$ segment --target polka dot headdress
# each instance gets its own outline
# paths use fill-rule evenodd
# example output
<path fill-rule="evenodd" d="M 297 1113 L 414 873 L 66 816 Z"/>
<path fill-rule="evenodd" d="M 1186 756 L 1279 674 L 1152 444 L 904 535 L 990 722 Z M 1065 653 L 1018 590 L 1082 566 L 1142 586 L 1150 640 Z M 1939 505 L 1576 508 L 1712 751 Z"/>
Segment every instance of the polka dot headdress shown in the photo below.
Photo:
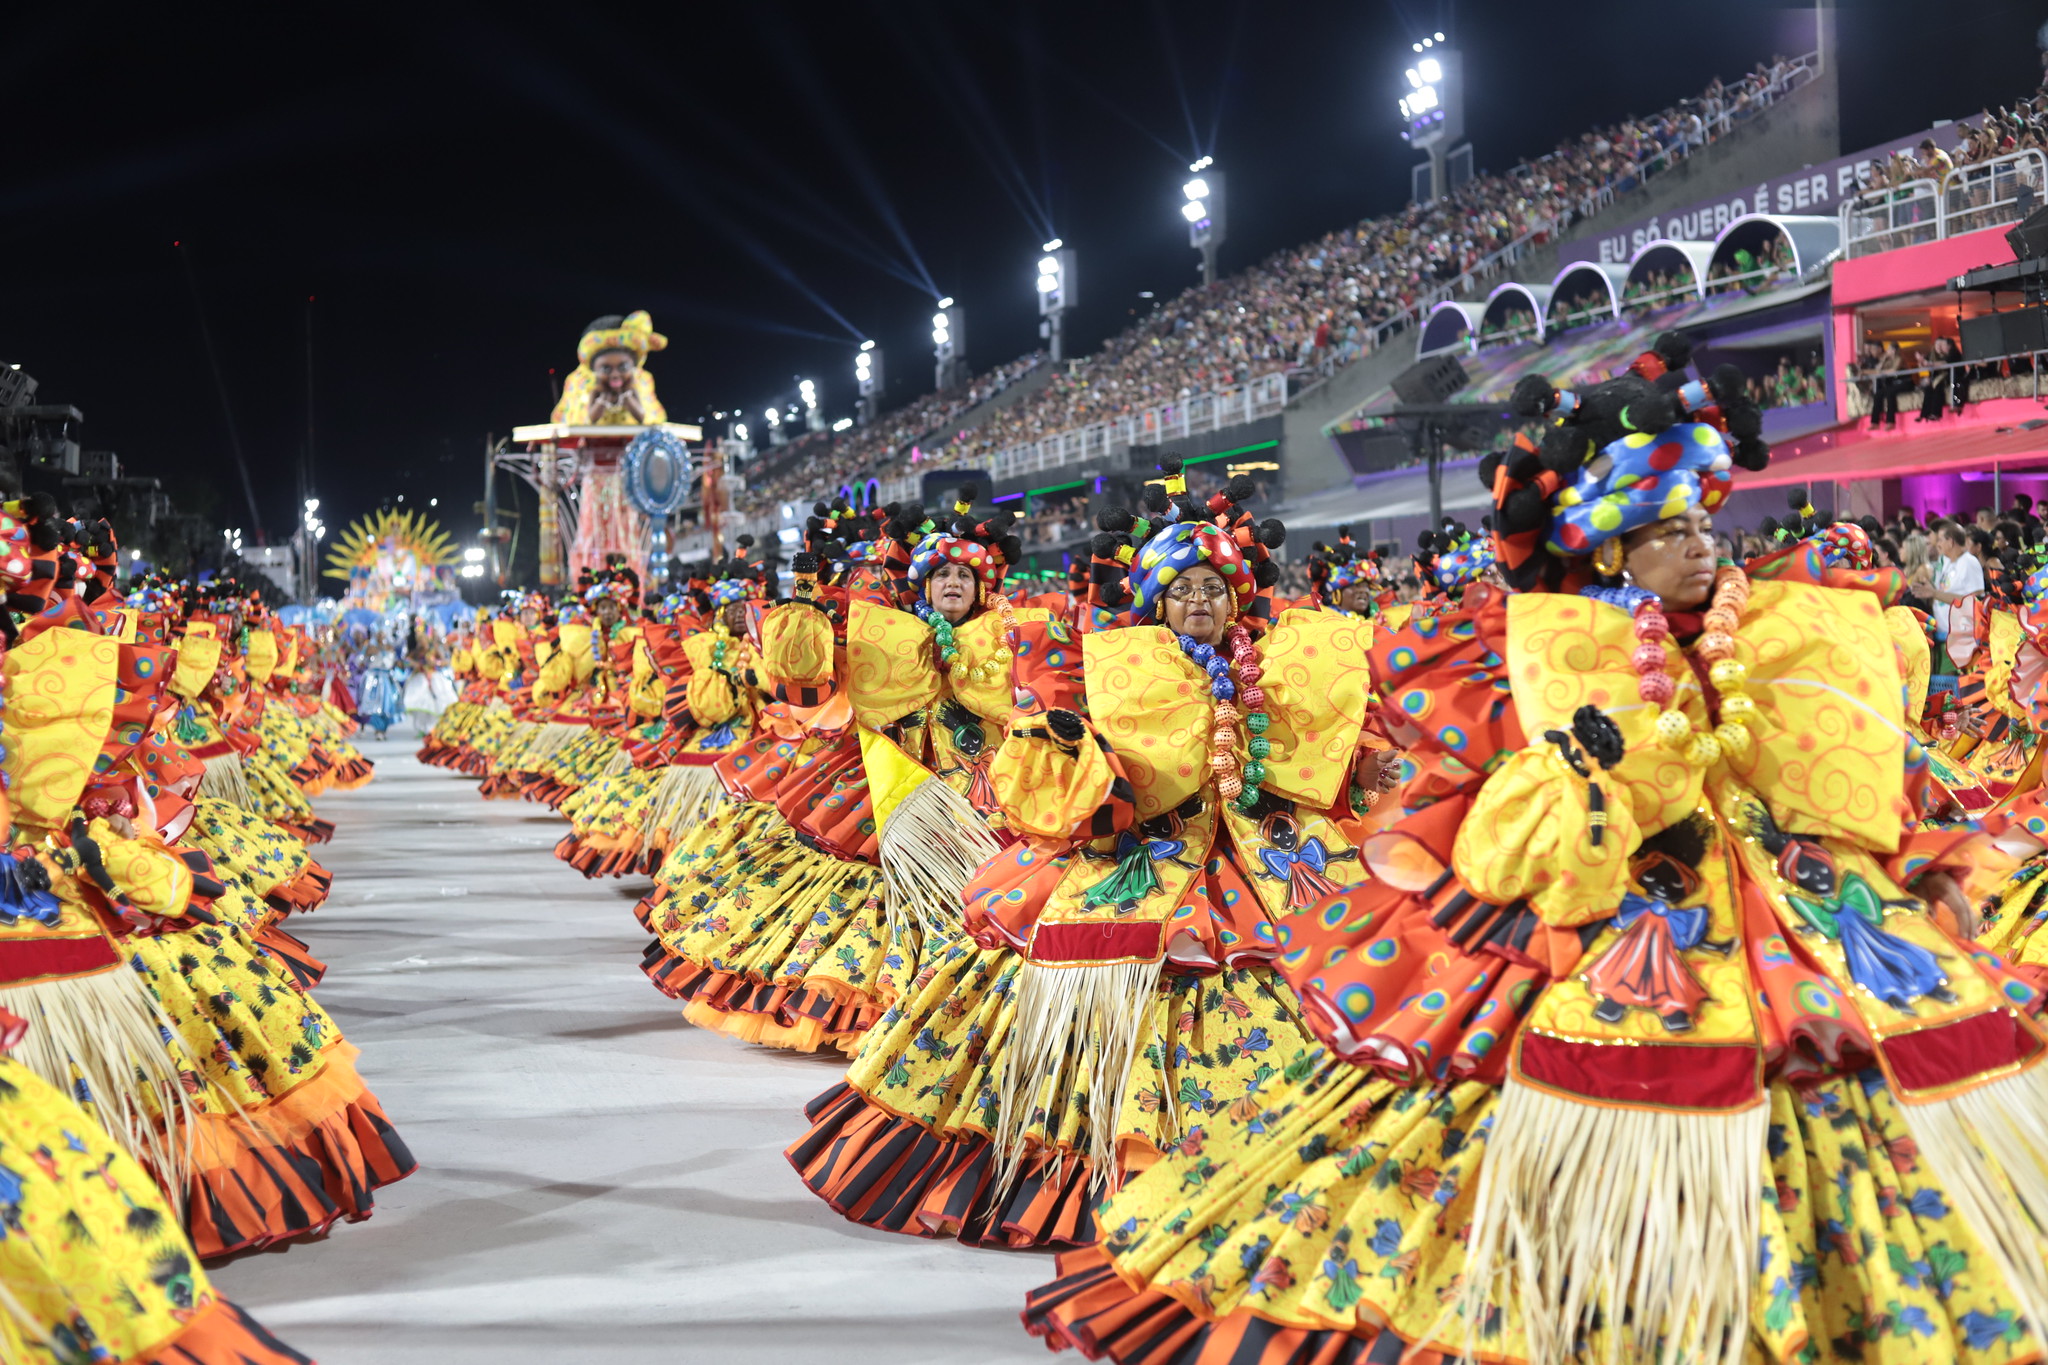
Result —
<path fill-rule="evenodd" d="M 1553 520 L 1545 548 L 1556 554 L 1580 556 L 1632 530 L 1680 515 L 1697 505 L 1711 512 L 1727 497 L 1732 465 L 1726 440 L 1718 429 L 1705 423 L 1681 423 L 1656 432 L 1636 431 L 1611 442 L 1582 467 L 1575 482 L 1559 491 L 1552 501 Z"/>
<path fill-rule="evenodd" d="M 974 490 L 964 487 L 955 498 L 953 519 L 942 529 L 933 529 L 919 538 L 910 552 L 909 583 L 919 586 L 943 564 L 959 564 L 971 570 L 984 588 L 999 589 L 1022 545 L 1008 532 L 1014 518 L 1001 510 L 978 522 L 972 516 Z"/>

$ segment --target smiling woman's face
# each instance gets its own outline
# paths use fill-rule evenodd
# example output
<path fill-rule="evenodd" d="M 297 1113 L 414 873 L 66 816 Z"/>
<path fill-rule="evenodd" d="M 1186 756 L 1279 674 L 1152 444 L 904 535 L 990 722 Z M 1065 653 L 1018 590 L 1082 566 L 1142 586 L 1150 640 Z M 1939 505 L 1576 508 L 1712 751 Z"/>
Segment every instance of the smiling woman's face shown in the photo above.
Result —
<path fill-rule="evenodd" d="M 1635 584 L 1657 594 L 1667 610 L 1692 611 L 1704 605 L 1712 594 L 1717 555 L 1711 536 L 1711 516 L 1696 506 L 1678 516 L 1629 532 L 1623 539 L 1626 573 Z"/>
<path fill-rule="evenodd" d="M 1167 589 L 1163 597 L 1165 624 L 1178 635 L 1187 635 L 1198 643 L 1216 645 L 1222 642 L 1234 611 L 1231 590 L 1221 575 L 1207 564 L 1187 568 Z"/>
<path fill-rule="evenodd" d="M 962 564 L 947 561 L 934 569 L 925 581 L 926 602 L 950 623 L 957 625 L 971 613 L 976 603 L 976 578 L 974 572 Z"/>

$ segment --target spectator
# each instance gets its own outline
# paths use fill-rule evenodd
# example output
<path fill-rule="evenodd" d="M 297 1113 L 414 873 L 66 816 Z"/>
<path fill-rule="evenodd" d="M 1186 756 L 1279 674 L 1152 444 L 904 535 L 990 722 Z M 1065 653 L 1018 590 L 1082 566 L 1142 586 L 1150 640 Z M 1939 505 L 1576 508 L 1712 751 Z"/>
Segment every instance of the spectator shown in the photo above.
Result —
<path fill-rule="evenodd" d="M 1985 580 L 1981 561 L 1971 552 L 1965 530 L 1959 523 L 1942 522 L 1934 534 L 1933 543 L 1940 560 L 1938 569 L 1922 566 L 1918 582 L 1934 605 L 1933 613 L 1938 639 L 1943 645 L 1949 672 L 1964 673 L 1975 648 L 1972 626 L 1973 598 L 1984 590 Z"/>

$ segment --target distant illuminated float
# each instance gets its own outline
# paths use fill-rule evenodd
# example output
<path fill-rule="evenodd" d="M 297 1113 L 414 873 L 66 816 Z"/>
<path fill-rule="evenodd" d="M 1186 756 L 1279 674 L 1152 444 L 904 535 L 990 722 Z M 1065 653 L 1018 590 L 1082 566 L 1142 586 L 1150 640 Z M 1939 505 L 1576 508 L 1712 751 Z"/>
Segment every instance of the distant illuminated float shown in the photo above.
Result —
<path fill-rule="evenodd" d="M 454 544 L 436 522 L 413 512 L 386 509 L 352 523 L 331 547 L 323 576 L 345 581 L 344 604 L 381 612 L 454 598 Z"/>

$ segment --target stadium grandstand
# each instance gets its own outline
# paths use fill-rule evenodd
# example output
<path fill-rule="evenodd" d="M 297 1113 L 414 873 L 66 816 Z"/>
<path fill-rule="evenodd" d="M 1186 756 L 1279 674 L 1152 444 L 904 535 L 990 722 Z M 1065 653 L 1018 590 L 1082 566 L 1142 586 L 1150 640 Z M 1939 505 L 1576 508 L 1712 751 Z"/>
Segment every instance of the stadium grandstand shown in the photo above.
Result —
<path fill-rule="evenodd" d="M 1816 487 L 1819 501 L 1889 520 L 1902 508 L 1925 517 L 2018 489 L 2048 502 L 2048 440 L 2031 463 L 2032 436 L 1968 437 L 1965 429 L 2035 418 L 2038 383 L 2032 354 L 1966 355 L 1961 324 L 1991 310 L 1991 297 L 1939 296 L 1967 268 L 2013 257 L 2002 235 L 2042 203 L 2048 180 L 2048 95 L 2032 94 L 1969 118 L 1842 155 L 1835 133 L 1833 78 L 1821 52 L 1772 59 L 1652 115 L 1585 132 L 1535 161 L 1474 179 L 1444 199 L 1357 223 L 1162 302 L 1090 355 L 1055 365 L 1035 353 L 988 371 L 959 392 L 929 394 L 856 430 L 805 436 L 750 466 L 735 520 L 757 535 L 786 538 L 828 479 L 858 503 L 938 498 L 965 478 L 982 483 L 1020 515 L 1027 571 L 1054 578 L 1089 536 L 1094 502 L 1126 493 L 1162 448 L 1187 455 L 1196 489 L 1246 471 L 1306 545 L 1349 523 L 1385 546 L 1403 546 L 1440 519 L 1476 518 L 1486 498 L 1470 473 L 1483 451 L 1513 438 L 1503 400 L 1524 373 L 1589 383 L 1621 369 L 1661 331 L 1680 327 L 1699 339 L 1696 367 L 1735 366 L 1784 458 L 1723 512 L 1734 542 L 1784 514 L 1788 488 Z M 1495 412 L 1448 435 L 1433 482 L 1420 443 L 1395 415 L 1394 380 L 1420 360 L 1455 355 L 1467 377 L 1457 399 Z M 1954 449 L 1937 461 L 1899 452 L 1940 434 Z M 1989 483 L 1951 471 L 1981 456 L 1997 461 Z M 1871 461 L 1876 477 L 1857 489 L 1851 476 Z"/>
<path fill-rule="evenodd" d="M 1293 392 L 1391 344 L 1443 300 L 1464 296 L 1503 276 L 1530 250 L 1598 214 L 1744 125 L 1813 77 L 1812 60 L 1777 57 L 1651 115 L 1592 130 L 1506 173 L 1478 176 L 1444 199 L 1357 223 L 1267 259 L 1210 287 L 1194 286 L 1108 340 L 1098 352 L 1047 374 L 1022 401 L 976 410 L 1040 365 L 1041 356 L 1025 356 L 978 377 L 962 391 L 929 394 L 869 425 L 842 433 L 812 433 L 770 450 L 748 468 L 738 510 L 750 522 L 776 522 L 785 500 L 837 481 L 858 499 L 871 482 L 890 498 L 916 495 L 913 469 L 945 469 L 997 479 L 1072 462 L 1061 456 L 1144 445 L 1200 409 L 1213 426 L 1231 426 L 1279 412 Z"/>

